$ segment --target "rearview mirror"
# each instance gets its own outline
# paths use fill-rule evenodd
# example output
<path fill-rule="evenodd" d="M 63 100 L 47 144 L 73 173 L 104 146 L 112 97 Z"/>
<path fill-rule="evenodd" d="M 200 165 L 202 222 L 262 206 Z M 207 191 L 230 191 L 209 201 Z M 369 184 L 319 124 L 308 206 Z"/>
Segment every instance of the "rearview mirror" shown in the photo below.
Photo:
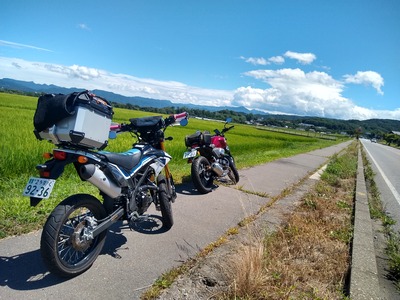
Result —
<path fill-rule="evenodd" d="M 226 123 L 228 123 L 232 122 L 232 117 L 231 119 L 230 117 L 226 119 Z"/>
<path fill-rule="evenodd" d="M 114 131 L 110 131 L 109 134 L 109 139 L 116 139 L 117 135 L 118 134 Z"/>
<path fill-rule="evenodd" d="M 188 122 L 187 118 L 185 118 L 181 120 L 180 123 L 181 126 L 185 126 L 189 123 Z"/>

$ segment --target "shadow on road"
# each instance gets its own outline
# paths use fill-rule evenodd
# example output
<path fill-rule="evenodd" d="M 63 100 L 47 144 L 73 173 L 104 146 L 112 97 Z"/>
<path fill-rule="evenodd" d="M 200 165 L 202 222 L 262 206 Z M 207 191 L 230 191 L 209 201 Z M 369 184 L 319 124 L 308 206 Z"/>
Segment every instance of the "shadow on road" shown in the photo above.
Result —
<path fill-rule="evenodd" d="M 7 286 L 12 289 L 19 290 L 36 290 L 63 283 L 71 279 L 61 278 L 53 275 L 49 273 L 42 260 L 40 249 L 8 257 L 6 256 L 0 256 L 0 286 Z M 100 255 L 109 255 L 115 258 L 118 258 L 117 250 L 126 243 L 126 239 L 117 225 L 108 232 L 106 242 Z"/>
<path fill-rule="evenodd" d="M 157 215 L 154 215 L 150 214 L 152 215 L 147 215 L 146 218 L 131 223 L 127 228 L 129 228 L 137 232 L 145 234 L 151 234 L 151 235 L 164 233 L 168 231 L 170 229 L 165 229 L 162 225 L 162 217 Z"/>
<path fill-rule="evenodd" d="M 24 253 L 10 257 L 0 256 L 0 285 L 9 287 L 16 290 L 33 290 L 59 284 L 68 280 L 59 278 L 49 273 L 42 261 L 39 249 L 31 252 Z"/>
<path fill-rule="evenodd" d="M 194 196 L 203 195 L 202 193 L 198 192 L 198 190 L 194 187 L 192 183 L 183 183 L 185 184 L 180 184 L 175 186 L 176 192 L 179 194 L 191 196 L 191 195 Z M 219 186 L 214 184 L 212 188 L 212 190 L 215 190 Z"/>

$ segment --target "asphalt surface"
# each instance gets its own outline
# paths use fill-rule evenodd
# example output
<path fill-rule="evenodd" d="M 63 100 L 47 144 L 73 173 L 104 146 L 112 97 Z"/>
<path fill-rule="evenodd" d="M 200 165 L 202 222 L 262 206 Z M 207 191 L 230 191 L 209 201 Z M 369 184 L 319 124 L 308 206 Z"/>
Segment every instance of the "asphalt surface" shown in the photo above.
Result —
<path fill-rule="evenodd" d="M 391 228 L 395 232 L 400 232 L 400 198 L 399 194 L 400 188 L 400 176 L 398 171 L 400 167 L 400 150 L 386 145 L 371 142 L 370 140 L 362 139 L 363 147 L 372 169 L 375 175 L 374 179 L 379 191 L 379 196 L 386 213 L 396 222 Z M 386 252 L 387 237 L 385 236 L 382 224 L 379 220 L 373 220 L 372 225 L 373 225 L 375 253 L 379 283 L 379 290 L 381 299 L 400 299 L 400 294 L 398 290 L 390 279 L 388 267 L 388 258 Z"/>
<path fill-rule="evenodd" d="M 152 220 L 158 221 L 156 216 L 132 231 L 125 223 L 112 227 L 108 234 L 105 246 L 101 254 L 91 268 L 83 274 L 70 280 L 63 280 L 48 273 L 41 260 L 39 248 L 41 231 L 25 235 L 0 240 L 0 299 L 57 299 L 61 300 L 74 298 L 97 299 L 139 299 L 141 294 L 163 273 L 193 256 L 210 243 L 217 240 L 227 229 L 236 226 L 238 222 L 247 216 L 257 212 L 260 207 L 287 188 L 310 176 L 327 163 L 332 155 L 346 148 L 352 141 L 279 160 L 252 168 L 240 170 L 240 187 L 251 194 L 221 185 L 208 195 L 200 195 L 193 190 L 191 185 L 178 186 L 178 197 L 173 207 L 175 224 L 169 232 L 154 230 Z M 369 284 L 360 280 L 357 289 L 363 289 L 362 284 Z M 366 298 L 358 298 L 353 289 L 354 299 L 376 299 L 372 297 Z M 361 261 L 361 266 L 365 266 L 369 262 Z M 352 279 L 356 275 L 352 271 Z"/>
<path fill-rule="evenodd" d="M 392 227 L 396 232 L 400 231 L 400 154 L 400 150 L 386 145 L 371 142 L 370 140 L 362 139 L 361 142 L 368 158 L 372 169 L 375 174 L 375 181 L 379 189 L 381 200 L 386 211 L 397 223 Z"/>

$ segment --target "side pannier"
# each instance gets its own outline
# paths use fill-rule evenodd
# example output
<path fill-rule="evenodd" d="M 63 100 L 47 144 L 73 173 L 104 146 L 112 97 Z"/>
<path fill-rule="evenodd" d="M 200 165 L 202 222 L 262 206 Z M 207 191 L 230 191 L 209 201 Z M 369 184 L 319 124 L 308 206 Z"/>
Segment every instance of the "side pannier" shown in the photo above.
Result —
<path fill-rule="evenodd" d="M 108 139 L 113 112 L 112 107 L 108 101 L 87 91 L 75 92 L 67 95 L 61 94 L 46 94 L 39 97 L 38 102 L 33 121 L 35 130 L 34 131 L 36 137 L 40 140 L 48 140 L 56 145 L 65 144 L 77 147 L 100 149 L 104 149 L 108 143 Z"/>

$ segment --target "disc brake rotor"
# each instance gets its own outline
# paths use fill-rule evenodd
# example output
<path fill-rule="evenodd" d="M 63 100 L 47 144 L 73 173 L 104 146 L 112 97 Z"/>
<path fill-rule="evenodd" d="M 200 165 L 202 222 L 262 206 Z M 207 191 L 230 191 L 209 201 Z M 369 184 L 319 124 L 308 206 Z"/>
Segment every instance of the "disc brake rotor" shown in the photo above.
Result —
<path fill-rule="evenodd" d="M 84 233 L 85 225 L 85 221 L 82 221 L 75 227 L 74 232 L 71 236 L 71 241 L 72 245 L 75 250 L 84 252 L 85 251 L 89 248 L 92 242 L 92 239 L 88 238 Z"/>

